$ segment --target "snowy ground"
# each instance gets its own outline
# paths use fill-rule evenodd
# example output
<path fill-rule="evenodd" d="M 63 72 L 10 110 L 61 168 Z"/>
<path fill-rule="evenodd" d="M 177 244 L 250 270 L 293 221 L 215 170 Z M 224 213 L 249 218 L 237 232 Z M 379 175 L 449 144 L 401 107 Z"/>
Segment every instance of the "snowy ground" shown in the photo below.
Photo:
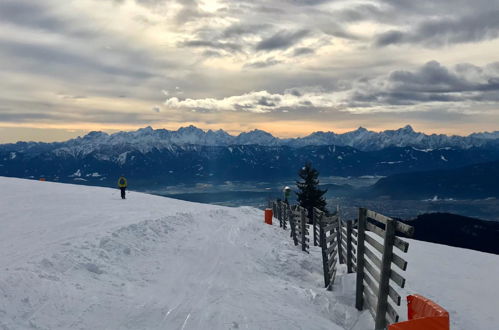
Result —
<path fill-rule="evenodd" d="M 374 328 L 369 312 L 358 313 L 354 307 L 355 274 L 345 275 L 342 266 L 332 293 L 322 289 L 321 258 L 318 249 L 313 248 L 309 256 L 292 244 L 287 234 L 276 226 L 264 225 L 262 211 L 247 207 L 231 208 L 191 203 L 155 196 L 131 192 L 126 200 L 120 200 L 118 190 L 5 178 L 0 179 L 0 329 L 287 329 L 334 329 L 363 330 Z M 499 323 L 496 299 L 499 289 L 495 281 L 499 276 L 499 256 L 414 241 L 410 243 L 407 292 L 417 292 L 434 299 L 450 311 L 455 330 L 492 329 Z"/>

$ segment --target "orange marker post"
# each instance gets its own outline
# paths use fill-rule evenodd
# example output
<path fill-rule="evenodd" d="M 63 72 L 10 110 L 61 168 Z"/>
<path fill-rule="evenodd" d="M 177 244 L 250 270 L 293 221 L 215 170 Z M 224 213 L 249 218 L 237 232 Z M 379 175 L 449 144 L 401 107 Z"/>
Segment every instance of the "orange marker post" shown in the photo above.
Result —
<path fill-rule="evenodd" d="M 273 215 L 272 213 L 272 209 L 268 208 L 266 209 L 265 210 L 265 223 L 271 225 L 272 225 L 272 219 Z"/>

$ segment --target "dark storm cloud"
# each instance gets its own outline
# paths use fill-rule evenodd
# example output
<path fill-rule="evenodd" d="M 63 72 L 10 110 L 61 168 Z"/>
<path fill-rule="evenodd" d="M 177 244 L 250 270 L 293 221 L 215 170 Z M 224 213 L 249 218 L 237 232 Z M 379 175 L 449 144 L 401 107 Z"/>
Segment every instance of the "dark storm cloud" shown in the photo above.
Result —
<path fill-rule="evenodd" d="M 496 39 L 499 35 L 499 10 L 493 10 L 483 13 L 461 17 L 451 17 L 453 18 L 444 17 L 434 18 L 420 23 L 415 29 L 405 32 L 397 30 L 389 31 L 378 36 L 375 41 L 376 46 L 385 46 L 393 44 L 408 43 L 421 43 L 430 46 L 441 46 L 449 44 L 472 42 L 478 42 L 483 40 Z"/>
<path fill-rule="evenodd" d="M 275 34 L 268 38 L 262 40 L 256 45 L 256 49 L 260 51 L 264 50 L 269 51 L 281 49 L 286 49 L 292 46 L 297 43 L 311 32 L 308 30 L 301 30 L 293 32 L 285 31 L 284 30 Z"/>

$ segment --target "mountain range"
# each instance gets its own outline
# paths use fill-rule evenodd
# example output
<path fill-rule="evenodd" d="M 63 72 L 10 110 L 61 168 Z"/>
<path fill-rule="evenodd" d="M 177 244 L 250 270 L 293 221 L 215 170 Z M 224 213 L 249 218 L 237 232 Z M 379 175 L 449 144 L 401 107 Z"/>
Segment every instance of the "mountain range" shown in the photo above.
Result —
<path fill-rule="evenodd" d="M 256 130 L 233 136 L 222 130 L 204 131 L 192 126 L 173 131 L 148 127 L 131 132 L 122 132 L 111 134 L 95 132 L 64 142 L 45 143 L 33 142 L 22 142 L 0 145 L 0 175 L 13 177 L 34 178 L 44 177 L 49 180 L 68 182 L 82 182 L 90 184 L 103 184 L 114 183 L 115 178 L 121 174 L 128 176 L 137 185 L 170 184 L 194 182 L 235 180 L 246 181 L 290 179 L 296 177 L 297 170 L 307 161 L 311 161 L 322 175 L 347 176 L 377 175 L 384 176 L 407 172 L 452 169 L 479 163 L 485 163 L 499 160 L 499 132 L 477 133 L 464 137 L 417 133 L 409 126 L 400 129 L 376 133 L 362 128 L 343 134 L 317 132 L 303 138 L 279 139 L 264 131 Z"/>
<path fill-rule="evenodd" d="M 32 142 L 20 142 L 13 144 L 0 145 L 0 150 L 39 152 L 50 150 L 82 155 L 92 152 L 97 149 L 105 149 L 111 147 L 108 151 L 121 152 L 124 148 L 128 151 L 132 149 L 144 153 L 154 149 L 164 149 L 174 145 L 181 146 L 189 145 L 210 146 L 250 145 L 269 146 L 287 146 L 295 148 L 307 146 L 322 146 L 327 145 L 348 146 L 363 151 L 371 151 L 384 149 L 390 147 L 413 147 L 425 150 L 443 148 L 453 148 L 468 149 L 473 147 L 494 146 L 499 146 L 499 131 L 492 132 L 474 133 L 467 136 L 436 134 L 429 135 L 421 132 L 416 132 L 408 125 L 396 130 L 387 130 L 380 132 L 373 132 L 361 127 L 354 131 L 338 134 L 331 132 L 316 132 L 304 137 L 281 139 L 261 130 L 254 130 L 234 136 L 221 129 L 215 131 L 211 130 L 205 131 L 194 126 L 182 127 L 175 131 L 163 129 L 142 128 L 135 131 L 110 134 L 98 131 L 94 131 L 84 136 L 69 140 L 65 142 L 46 143 Z"/>

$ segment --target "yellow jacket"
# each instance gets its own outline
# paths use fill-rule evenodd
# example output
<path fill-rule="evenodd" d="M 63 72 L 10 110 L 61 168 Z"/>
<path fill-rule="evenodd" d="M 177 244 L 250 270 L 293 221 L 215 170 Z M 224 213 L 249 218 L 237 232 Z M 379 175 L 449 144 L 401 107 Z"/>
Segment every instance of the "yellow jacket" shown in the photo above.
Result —
<path fill-rule="evenodd" d="M 120 177 L 118 181 L 118 186 L 121 188 L 126 188 L 127 186 L 127 181 L 125 177 Z"/>

